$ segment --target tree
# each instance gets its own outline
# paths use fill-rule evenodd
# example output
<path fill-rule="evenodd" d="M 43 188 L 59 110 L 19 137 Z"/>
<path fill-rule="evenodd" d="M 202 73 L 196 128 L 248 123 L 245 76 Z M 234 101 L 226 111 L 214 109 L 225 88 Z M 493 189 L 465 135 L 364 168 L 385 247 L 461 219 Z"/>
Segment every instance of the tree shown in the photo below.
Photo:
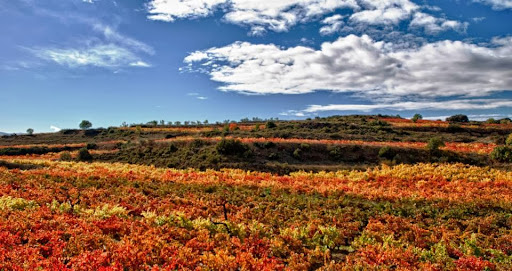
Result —
<path fill-rule="evenodd" d="M 85 161 L 85 162 L 94 160 L 92 156 L 86 148 L 82 148 L 81 150 L 80 148 L 77 159 L 80 161 Z"/>
<path fill-rule="evenodd" d="M 26 130 L 26 131 L 28 135 L 33 135 L 34 131 L 34 129 L 30 128 Z"/>
<path fill-rule="evenodd" d="M 269 129 L 275 128 L 277 127 L 276 123 L 272 121 L 268 121 L 266 124 L 266 128 Z"/>
<path fill-rule="evenodd" d="M 80 129 L 85 130 L 86 130 L 92 127 L 92 123 L 91 122 L 87 120 L 83 120 L 79 125 Z"/>
<path fill-rule="evenodd" d="M 440 147 L 444 147 L 445 145 L 444 140 L 439 137 L 433 137 L 435 138 L 431 138 L 428 143 L 426 148 L 431 152 L 436 152 L 438 151 Z"/>
<path fill-rule="evenodd" d="M 499 124 L 499 121 L 497 121 L 493 118 L 490 118 L 486 120 L 486 123 L 489 124 Z"/>
<path fill-rule="evenodd" d="M 411 119 L 412 121 L 416 123 L 417 121 L 423 119 L 423 116 L 420 114 L 415 114 Z"/>
<path fill-rule="evenodd" d="M 465 123 L 469 122 L 469 118 L 466 115 L 458 114 L 447 118 L 446 121 L 450 122 Z"/>
<path fill-rule="evenodd" d="M 158 121 L 156 120 L 151 121 L 147 122 L 147 125 L 152 126 L 157 126 L 158 125 Z"/>
<path fill-rule="evenodd" d="M 502 118 L 504 119 L 500 119 L 499 123 L 502 124 L 510 124 L 512 121 L 510 118 Z"/>

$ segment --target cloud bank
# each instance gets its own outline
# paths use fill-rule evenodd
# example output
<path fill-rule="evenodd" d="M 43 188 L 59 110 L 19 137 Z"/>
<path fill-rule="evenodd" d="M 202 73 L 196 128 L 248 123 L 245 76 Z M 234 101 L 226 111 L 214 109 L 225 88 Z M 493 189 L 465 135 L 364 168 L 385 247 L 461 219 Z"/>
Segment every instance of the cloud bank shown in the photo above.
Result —
<path fill-rule="evenodd" d="M 377 26 L 382 25 L 396 26 L 402 21 L 410 19 L 424 8 L 409 0 L 291 0 L 271 1 L 249 0 L 151 0 L 146 6 L 149 19 L 170 22 L 181 19 L 190 19 L 210 16 L 217 11 L 224 14 L 224 20 L 230 23 L 250 27 L 250 34 L 256 35 L 261 34 L 268 30 L 278 32 L 288 31 L 291 27 L 301 23 L 320 20 L 325 16 L 344 9 L 352 13 L 347 18 L 347 22 L 356 25 L 360 24 Z M 438 25 L 434 31 L 444 30 L 459 27 L 454 25 L 455 21 L 449 21 L 428 15 L 433 18 L 434 22 L 426 22 L 423 18 L 423 24 L 428 23 L 429 26 Z M 323 21 L 328 25 L 321 30 L 322 34 L 334 33 L 340 26 L 341 20 L 336 21 Z"/>
<path fill-rule="evenodd" d="M 302 46 L 284 48 L 271 44 L 254 44 L 247 42 L 237 42 L 227 46 L 194 52 L 184 59 L 188 70 L 200 70 L 208 74 L 213 81 L 222 83 L 221 90 L 250 94 L 298 94 L 309 93 L 319 90 L 328 90 L 336 92 L 350 92 L 374 99 L 381 97 L 418 97 L 481 96 L 490 95 L 493 91 L 512 90 L 512 38 L 494 39 L 489 47 L 458 41 L 441 41 L 427 44 L 414 49 L 396 49 L 393 43 L 379 42 L 365 35 L 361 36 L 350 35 L 331 42 L 322 43 L 320 50 Z"/>

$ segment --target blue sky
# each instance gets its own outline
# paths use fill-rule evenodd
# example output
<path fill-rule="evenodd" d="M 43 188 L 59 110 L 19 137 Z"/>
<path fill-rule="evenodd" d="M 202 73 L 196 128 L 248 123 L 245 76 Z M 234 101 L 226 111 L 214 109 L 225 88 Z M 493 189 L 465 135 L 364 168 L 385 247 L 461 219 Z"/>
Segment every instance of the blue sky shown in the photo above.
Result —
<path fill-rule="evenodd" d="M 509 117 L 512 113 L 512 0 L 285 0 L 279 1 L 245 0 L 46 0 L 0 0 L 0 97 L 0 132 L 22 132 L 30 127 L 41 133 L 62 128 L 75 128 L 82 119 L 88 119 L 97 127 L 119 126 L 122 122 L 136 123 L 162 119 L 168 121 L 200 120 L 219 121 L 249 117 L 296 119 L 337 114 L 399 114 L 407 118 L 418 112 L 429 118 L 440 118 L 458 113 L 468 114 L 473 119 Z"/>

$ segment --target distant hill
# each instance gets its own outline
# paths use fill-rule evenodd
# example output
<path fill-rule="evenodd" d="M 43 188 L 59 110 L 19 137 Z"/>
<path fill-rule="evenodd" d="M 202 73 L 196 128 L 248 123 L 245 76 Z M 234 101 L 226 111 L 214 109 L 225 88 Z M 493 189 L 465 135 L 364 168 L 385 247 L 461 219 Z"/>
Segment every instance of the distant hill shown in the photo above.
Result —
<path fill-rule="evenodd" d="M 11 134 L 8 133 L 0 132 L 0 136 L 9 135 Z"/>

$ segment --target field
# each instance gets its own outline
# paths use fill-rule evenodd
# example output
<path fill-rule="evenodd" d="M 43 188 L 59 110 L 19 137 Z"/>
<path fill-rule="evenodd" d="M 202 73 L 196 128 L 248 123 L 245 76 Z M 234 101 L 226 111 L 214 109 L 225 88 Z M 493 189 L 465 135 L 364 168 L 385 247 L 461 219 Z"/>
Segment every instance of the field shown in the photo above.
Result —
<path fill-rule="evenodd" d="M 278 122 L 275 128 L 257 128 L 260 124 L 241 124 L 225 127 L 138 127 L 89 131 L 64 131 L 60 133 L 0 138 L 0 270 L 512 270 L 512 172 L 507 162 L 492 160 L 489 155 L 495 148 L 504 145 L 506 137 L 512 131 L 508 125 L 490 125 L 475 123 L 454 126 L 448 123 L 423 121 L 417 124 L 401 119 L 371 116 L 327 119 L 302 122 Z M 428 139 L 434 134 L 441 135 L 445 144 L 431 150 Z M 84 160 L 83 152 L 87 149 L 91 156 Z M 368 131 L 358 134 L 350 132 L 358 129 Z"/>

